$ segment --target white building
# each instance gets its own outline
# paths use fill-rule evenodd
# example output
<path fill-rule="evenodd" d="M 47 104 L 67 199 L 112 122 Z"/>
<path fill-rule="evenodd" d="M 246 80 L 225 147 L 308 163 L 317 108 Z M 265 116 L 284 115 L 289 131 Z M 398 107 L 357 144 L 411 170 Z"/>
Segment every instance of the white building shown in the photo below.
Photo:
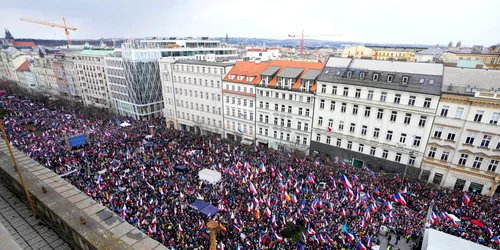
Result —
<path fill-rule="evenodd" d="M 72 52 L 65 52 L 63 53 L 55 54 L 52 58 L 52 65 L 56 80 L 57 87 L 60 96 L 68 99 L 74 101 L 81 101 L 81 93 L 79 79 L 74 63 L 75 57 Z"/>
<path fill-rule="evenodd" d="M 16 70 L 18 77 L 18 84 L 22 87 L 26 88 L 27 89 L 34 89 L 38 86 L 35 80 L 34 75 L 31 71 L 31 62 L 27 59 L 23 64 L 16 69 Z"/>
<path fill-rule="evenodd" d="M 247 144 L 254 143 L 255 139 L 256 117 L 256 87 L 261 81 L 261 75 L 269 66 L 271 62 L 259 62 L 239 61 L 234 66 L 227 74 L 224 79 L 223 86 L 223 106 L 224 118 L 225 138 L 238 141 Z"/>
<path fill-rule="evenodd" d="M 500 71 L 479 69 L 466 69 L 446 67 L 444 71 L 444 81 L 441 100 L 439 105 L 422 167 L 421 179 L 435 184 L 466 191 L 475 191 L 479 193 L 492 195 L 495 191 L 500 194 L 500 170 L 499 166 L 500 154 Z"/>
<path fill-rule="evenodd" d="M 355 166 L 370 165 L 376 168 L 381 168 L 402 172 L 409 166 L 407 174 L 418 177 L 423 156 L 440 97 L 443 74 L 443 66 L 439 64 L 431 64 L 421 63 L 339 58 L 332 57 L 328 61 L 323 71 L 317 78 L 317 93 L 315 102 L 314 117 L 311 146 L 311 151 L 330 154 L 350 162 Z"/>
<path fill-rule="evenodd" d="M 255 48 L 249 47 L 247 48 L 246 49 L 246 57 L 253 61 L 254 60 L 260 60 L 264 61 L 271 60 L 276 60 L 280 58 L 281 58 L 281 53 L 279 49 L 277 48 Z"/>
<path fill-rule="evenodd" d="M 430 48 L 415 53 L 415 61 L 418 62 L 435 62 L 438 60 L 442 60 L 445 52 L 446 52 L 446 50 L 441 48 Z"/>
<path fill-rule="evenodd" d="M 39 89 L 40 91 L 54 95 L 58 95 L 58 86 L 56 82 L 56 77 L 52 65 L 52 59 L 50 56 L 46 56 L 42 58 L 35 58 L 34 60 L 32 69 L 34 69 L 34 76 L 38 83 L 40 88 Z"/>
<path fill-rule="evenodd" d="M 257 128 L 256 139 L 258 145 L 289 151 L 299 150 L 304 152 L 308 152 L 312 127 L 312 123 L 314 104 L 314 93 L 316 77 L 319 75 L 323 68 L 324 64 L 311 62 L 285 61 L 271 61 L 269 67 L 261 73 L 261 83 L 257 86 L 256 107 L 256 120 Z"/>
<path fill-rule="evenodd" d="M 104 57 L 113 55 L 114 51 L 104 49 L 102 50 L 84 50 L 76 56 L 75 65 L 79 79 L 79 83 L 81 90 L 83 103 L 87 106 L 93 106 L 103 108 L 111 108 L 111 102 L 106 78 Z"/>
<path fill-rule="evenodd" d="M 209 56 L 217 60 L 232 60 L 238 58 L 237 48 L 221 44 L 220 41 L 214 40 L 208 40 L 208 38 L 179 38 L 171 37 L 167 38 L 156 37 L 140 40 L 139 43 L 146 48 L 156 48 L 160 50 L 161 56 L 163 58 L 170 58 L 174 60 L 188 59 L 209 60 Z"/>
<path fill-rule="evenodd" d="M 226 73 L 230 71 L 235 63 L 192 60 L 181 60 L 175 61 L 168 58 L 162 58 L 160 61 L 160 68 L 165 109 L 163 113 L 169 125 L 175 128 L 195 132 L 204 135 L 212 134 L 220 137 L 224 136 L 223 119 L 222 82 Z"/>

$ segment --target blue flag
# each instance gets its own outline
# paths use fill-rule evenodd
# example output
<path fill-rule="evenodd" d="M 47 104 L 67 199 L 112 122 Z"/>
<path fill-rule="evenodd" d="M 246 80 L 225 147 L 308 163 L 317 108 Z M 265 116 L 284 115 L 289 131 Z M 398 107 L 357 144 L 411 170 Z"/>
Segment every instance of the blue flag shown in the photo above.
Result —
<path fill-rule="evenodd" d="M 346 233 L 348 233 L 348 231 L 347 224 L 345 223 L 342 228 L 342 231 Z"/>

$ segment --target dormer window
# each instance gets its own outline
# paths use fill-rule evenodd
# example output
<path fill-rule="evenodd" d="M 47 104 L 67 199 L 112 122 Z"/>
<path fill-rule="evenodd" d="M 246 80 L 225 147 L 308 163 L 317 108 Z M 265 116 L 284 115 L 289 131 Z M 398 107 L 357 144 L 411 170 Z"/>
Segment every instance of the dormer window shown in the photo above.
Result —
<path fill-rule="evenodd" d="M 348 71 L 347 74 L 347 78 L 351 78 L 352 76 L 352 71 Z"/>
<path fill-rule="evenodd" d="M 244 76 L 238 76 L 238 81 L 242 81 L 244 78 Z"/>
<path fill-rule="evenodd" d="M 402 80 L 402 84 L 408 84 L 409 78 L 408 76 L 403 76 Z"/>
<path fill-rule="evenodd" d="M 429 84 L 434 84 L 434 80 L 432 78 L 430 81 L 429 79 Z"/>
<path fill-rule="evenodd" d="M 424 77 L 423 79 L 422 77 L 419 81 L 420 84 L 423 84 L 425 81 Z"/>
<path fill-rule="evenodd" d="M 329 70 L 325 70 L 324 74 L 328 74 L 329 72 Z"/>
<path fill-rule="evenodd" d="M 373 74 L 373 81 L 378 81 L 379 79 L 379 74 Z"/>
<path fill-rule="evenodd" d="M 232 80 L 235 78 L 235 75 L 229 75 L 229 79 Z"/>
<path fill-rule="evenodd" d="M 391 83 L 393 80 L 394 76 L 392 75 L 388 75 L 387 80 L 388 83 Z"/>
<path fill-rule="evenodd" d="M 364 72 L 360 73 L 360 77 L 359 75 L 360 79 L 364 79 L 365 77 L 365 73 Z"/>

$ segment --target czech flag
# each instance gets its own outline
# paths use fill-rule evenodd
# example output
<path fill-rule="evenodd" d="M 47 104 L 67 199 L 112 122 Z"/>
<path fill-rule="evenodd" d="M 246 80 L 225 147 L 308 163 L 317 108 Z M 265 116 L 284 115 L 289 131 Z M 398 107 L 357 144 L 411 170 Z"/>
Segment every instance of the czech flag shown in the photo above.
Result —
<path fill-rule="evenodd" d="M 307 231 L 307 234 L 311 235 L 315 235 L 317 233 L 312 229 L 310 227 Z"/>
<path fill-rule="evenodd" d="M 347 239 L 350 241 L 353 241 L 354 239 L 354 235 L 351 234 L 347 232 L 345 234 Z"/>
<path fill-rule="evenodd" d="M 465 204 L 468 205 L 469 205 L 470 201 L 470 199 L 464 192 L 464 196 L 463 199 Z"/>
<path fill-rule="evenodd" d="M 493 233 L 491 229 L 487 227 L 486 230 L 487 233 L 491 235 L 489 236 L 493 236 Z"/>
<path fill-rule="evenodd" d="M 367 249 L 359 240 L 357 245 L 358 249 L 363 250 L 367 250 Z"/>
<path fill-rule="evenodd" d="M 431 218 L 432 216 L 432 219 L 436 220 L 438 218 L 436 214 L 432 211 Z"/>
<path fill-rule="evenodd" d="M 386 201 L 384 205 L 385 205 L 388 210 L 392 210 L 393 208 L 391 202 L 387 201 Z"/>
<path fill-rule="evenodd" d="M 342 216 L 346 216 L 346 212 L 343 208 L 340 214 Z"/>
<path fill-rule="evenodd" d="M 372 213 L 375 213 L 376 211 L 376 207 L 372 204 L 374 203 L 370 204 L 369 208 Z"/>
<path fill-rule="evenodd" d="M 378 196 L 380 196 L 380 192 L 378 188 L 374 188 L 376 189 L 372 192 Z"/>
<path fill-rule="evenodd" d="M 234 231 L 238 231 L 241 232 L 241 229 L 236 225 L 233 226 Z"/>
<path fill-rule="evenodd" d="M 396 193 L 398 194 L 395 194 L 394 199 L 395 197 L 396 201 L 398 201 L 401 205 L 406 206 L 406 204 L 407 204 L 405 200 L 400 193 Z"/>
<path fill-rule="evenodd" d="M 252 182 L 250 182 L 249 187 L 250 192 L 254 194 L 257 194 L 257 191 L 255 187 Z"/>
<path fill-rule="evenodd" d="M 292 194 L 292 195 L 291 199 L 293 203 L 297 203 L 298 202 L 295 194 Z"/>
<path fill-rule="evenodd" d="M 497 243 L 498 244 L 500 244 L 500 239 L 496 236 L 494 236 L 493 239 L 493 241 Z"/>
<path fill-rule="evenodd" d="M 312 184 L 316 183 L 315 182 L 312 176 L 310 174 L 306 179 L 306 181 Z"/>
<path fill-rule="evenodd" d="M 183 232 L 183 230 L 180 224 L 179 224 L 178 228 L 178 232 L 181 233 Z"/>
<path fill-rule="evenodd" d="M 371 239 L 368 235 L 367 237 L 367 243 L 366 243 L 368 248 L 369 246 L 371 249 L 372 246 Z"/>
<path fill-rule="evenodd" d="M 345 175 L 342 175 L 340 179 L 340 182 L 347 187 L 351 189 L 352 189 L 352 185 L 351 183 Z"/>
<path fill-rule="evenodd" d="M 276 236 L 277 241 L 281 243 L 283 240 L 282 236 L 281 238 L 277 233 L 274 233 L 275 238 Z"/>

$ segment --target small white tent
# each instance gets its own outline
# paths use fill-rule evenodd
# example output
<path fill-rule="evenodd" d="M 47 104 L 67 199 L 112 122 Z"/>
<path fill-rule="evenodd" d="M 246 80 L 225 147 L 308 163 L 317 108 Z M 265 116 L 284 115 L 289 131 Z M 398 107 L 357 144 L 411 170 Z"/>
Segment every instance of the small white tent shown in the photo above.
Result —
<path fill-rule="evenodd" d="M 122 127 L 127 127 L 131 125 L 130 123 L 124 122 L 123 123 L 119 125 Z"/>
<path fill-rule="evenodd" d="M 221 180 L 221 174 L 220 172 L 208 169 L 204 169 L 199 172 L 199 178 L 200 180 L 204 180 L 210 183 L 214 184 Z"/>
<path fill-rule="evenodd" d="M 426 229 L 425 231 L 423 243 L 422 250 L 442 250 L 446 249 L 461 250 L 487 250 L 491 248 L 469 241 L 434 229 Z"/>

